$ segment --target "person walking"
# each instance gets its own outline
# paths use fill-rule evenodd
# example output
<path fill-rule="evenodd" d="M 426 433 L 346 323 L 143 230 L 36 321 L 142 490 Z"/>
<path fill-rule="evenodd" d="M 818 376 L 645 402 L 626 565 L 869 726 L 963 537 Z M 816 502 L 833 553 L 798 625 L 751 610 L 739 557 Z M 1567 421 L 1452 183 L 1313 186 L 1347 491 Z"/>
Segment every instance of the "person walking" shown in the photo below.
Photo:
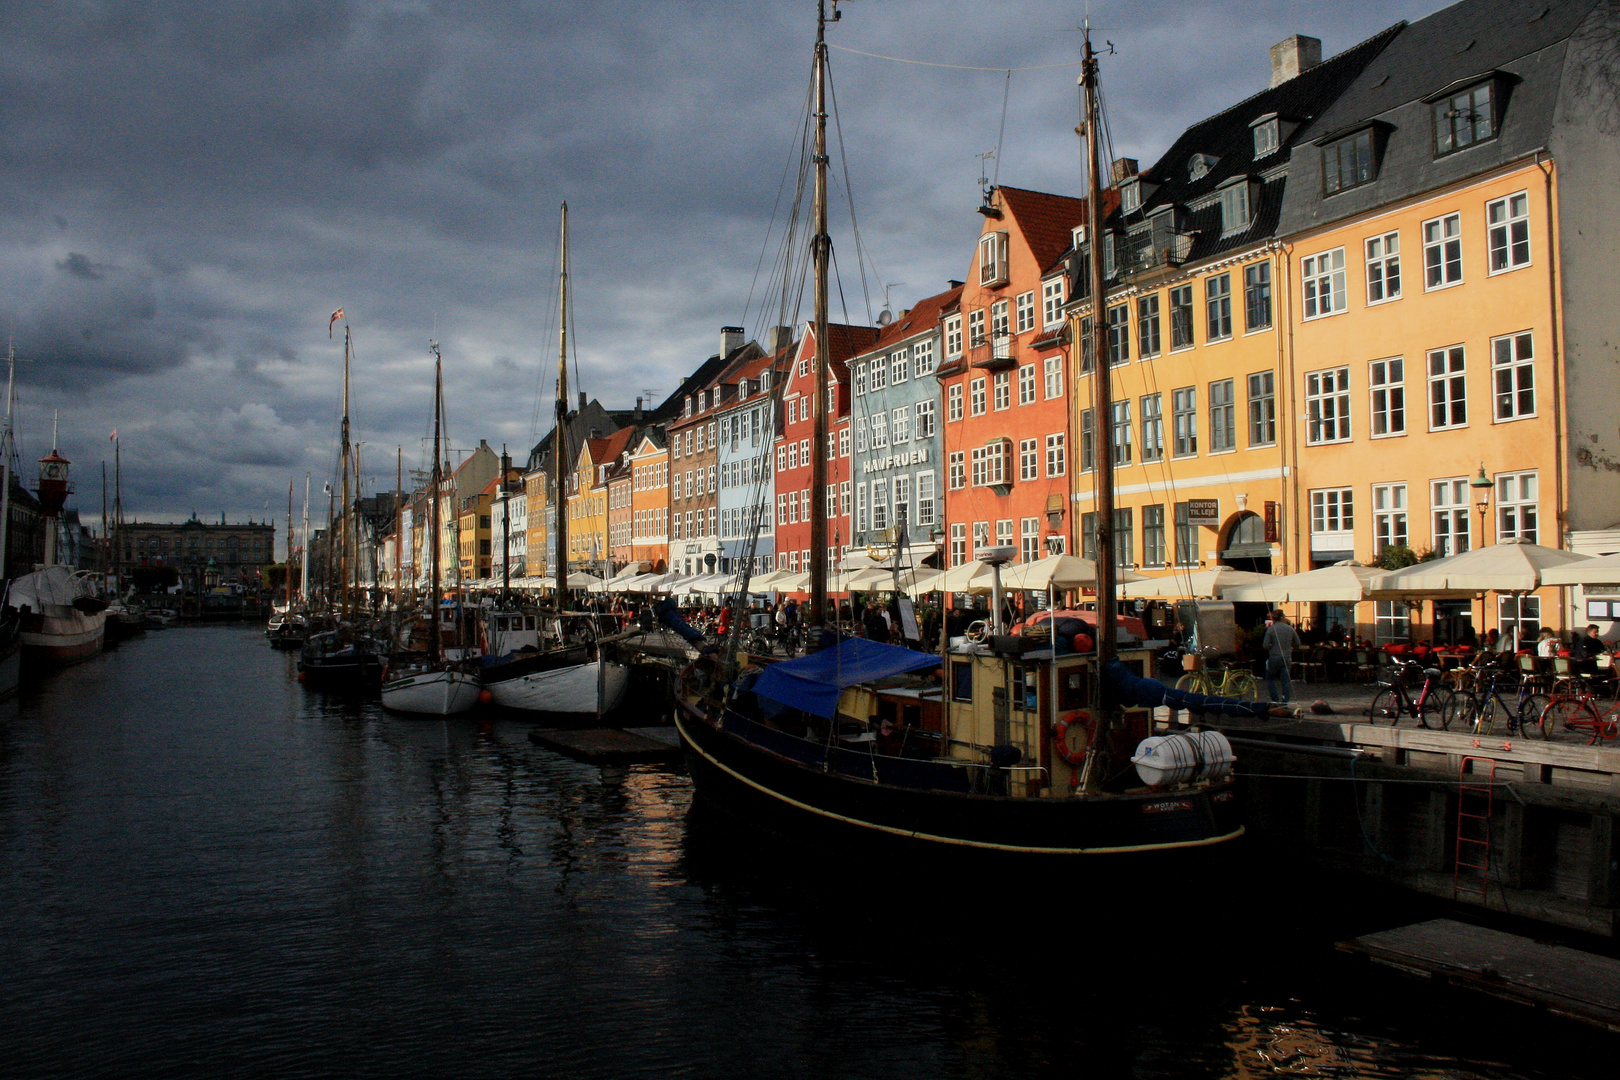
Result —
<path fill-rule="evenodd" d="M 1285 704 L 1290 703 L 1291 695 L 1290 663 L 1292 651 L 1298 645 L 1298 636 L 1280 609 L 1272 612 L 1271 623 L 1263 637 L 1262 646 L 1266 653 L 1266 679 L 1268 695 L 1272 703 Z"/>

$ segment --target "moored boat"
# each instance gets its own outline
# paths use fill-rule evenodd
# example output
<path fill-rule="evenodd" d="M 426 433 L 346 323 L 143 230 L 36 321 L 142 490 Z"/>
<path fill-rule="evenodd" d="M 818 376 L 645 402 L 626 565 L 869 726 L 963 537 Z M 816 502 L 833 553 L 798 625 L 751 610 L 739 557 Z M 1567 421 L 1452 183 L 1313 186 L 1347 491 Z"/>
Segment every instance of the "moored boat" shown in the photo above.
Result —
<path fill-rule="evenodd" d="M 19 612 L 20 640 L 24 656 L 31 665 L 60 666 L 77 662 L 100 652 L 104 643 L 107 603 L 96 597 L 87 572 L 75 572 L 64 566 L 49 566 L 19 577 L 12 582 L 7 602 Z"/>

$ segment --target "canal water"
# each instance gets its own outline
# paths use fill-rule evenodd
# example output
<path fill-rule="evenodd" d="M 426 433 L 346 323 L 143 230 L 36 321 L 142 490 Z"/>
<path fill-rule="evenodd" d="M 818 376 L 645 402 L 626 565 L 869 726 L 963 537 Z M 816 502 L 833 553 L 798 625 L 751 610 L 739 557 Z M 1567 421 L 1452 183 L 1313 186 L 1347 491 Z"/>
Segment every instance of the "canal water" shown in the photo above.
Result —
<path fill-rule="evenodd" d="M 1288 852 L 1258 853 L 1243 867 L 1162 886 L 1154 903 L 1120 899 L 1105 884 L 1037 895 L 1012 882 L 963 880 L 783 854 L 724 817 L 694 809 L 689 780 L 674 766 L 606 770 L 573 762 L 530 744 L 525 723 L 409 720 L 384 714 L 374 703 L 323 698 L 296 683 L 293 656 L 273 652 L 252 627 L 202 627 L 157 632 L 40 683 L 0 715 L 0 1075 L 10 1078 L 139 1076 L 954 1077 L 1213 1077 L 1281 1074 L 1345 1077 L 1613 1077 L 1614 1043 L 1578 1027 L 1363 967 L 1332 949 L 1335 939 L 1432 914 L 1297 878 Z"/>

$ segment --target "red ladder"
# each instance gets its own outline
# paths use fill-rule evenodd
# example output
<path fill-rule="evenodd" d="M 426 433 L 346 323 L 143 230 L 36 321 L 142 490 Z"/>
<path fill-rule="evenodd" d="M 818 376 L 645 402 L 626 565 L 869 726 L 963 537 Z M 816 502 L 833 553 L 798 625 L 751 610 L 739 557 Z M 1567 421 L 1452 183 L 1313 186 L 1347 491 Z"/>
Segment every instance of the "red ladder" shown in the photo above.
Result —
<path fill-rule="evenodd" d="M 1494 806 L 1494 778 L 1497 761 L 1492 758 L 1469 756 L 1461 760 L 1459 772 L 1457 824 L 1454 861 L 1453 900 L 1459 899 L 1464 870 L 1478 871 L 1479 876 L 1479 899 L 1482 904 L 1487 902 L 1491 857 L 1491 818 Z M 1488 762 L 1489 769 L 1481 774 L 1471 771 L 1470 764 Z"/>

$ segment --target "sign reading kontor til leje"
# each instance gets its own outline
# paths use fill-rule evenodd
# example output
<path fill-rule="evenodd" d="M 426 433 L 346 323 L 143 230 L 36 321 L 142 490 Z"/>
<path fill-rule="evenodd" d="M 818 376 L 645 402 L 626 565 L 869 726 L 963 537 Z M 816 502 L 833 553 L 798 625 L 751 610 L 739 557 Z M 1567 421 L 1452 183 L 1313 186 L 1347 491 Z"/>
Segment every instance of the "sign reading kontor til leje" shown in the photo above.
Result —
<path fill-rule="evenodd" d="M 1219 526 L 1219 499 L 1193 499 L 1188 501 L 1188 523 L 1193 524 L 1214 527 Z"/>

